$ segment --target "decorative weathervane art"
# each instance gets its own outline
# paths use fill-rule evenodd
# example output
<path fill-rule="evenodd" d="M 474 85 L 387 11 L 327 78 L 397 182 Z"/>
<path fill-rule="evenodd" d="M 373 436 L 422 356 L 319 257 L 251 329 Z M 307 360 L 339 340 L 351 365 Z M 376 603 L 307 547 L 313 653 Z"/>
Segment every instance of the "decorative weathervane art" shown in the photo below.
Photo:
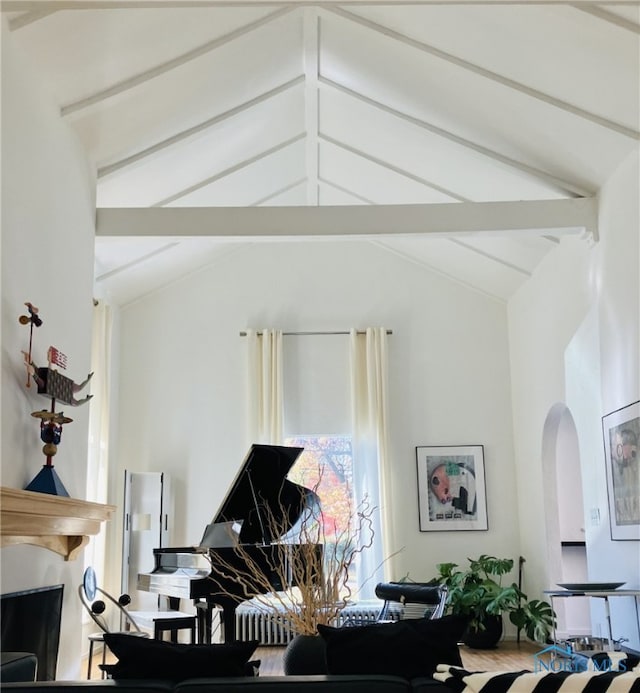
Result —
<path fill-rule="evenodd" d="M 63 424 L 70 423 L 74 420 L 66 416 L 62 411 L 56 413 L 56 400 L 72 406 L 78 406 L 89 401 L 93 395 L 87 395 L 81 399 L 76 399 L 75 395 L 87 385 L 94 373 L 90 373 L 82 383 L 78 384 L 52 367 L 57 366 L 62 369 L 67 368 L 67 356 L 55 347 L 50 345 L 47 354 L 48 363 L 46 367 L 39 367 L 32 361 L 33 332 L 35 327 L 39 327 L 44 323 L 39 316 L 39 309 L 29 302 L 25 302 L 29 314 L 19 316 L 20 325 L 30 325 L 29 348 L 28 352 L 22 351 L 27 371 L 27 379 L 26 386 L 30 389 L 32 381 L 36 384 L 38 393 L 51 399 L 51 408 L 32 412 L 33 417 L 40 419 L 40 438 L 44 444 L 42 450 L 46 458 L 46 463 L 38 474 L 25 489 L 28 490 L 65 496 L 69 495 L 55 471 L 52 461 L 57 452 L 57 447 L 61 440 Z"/>

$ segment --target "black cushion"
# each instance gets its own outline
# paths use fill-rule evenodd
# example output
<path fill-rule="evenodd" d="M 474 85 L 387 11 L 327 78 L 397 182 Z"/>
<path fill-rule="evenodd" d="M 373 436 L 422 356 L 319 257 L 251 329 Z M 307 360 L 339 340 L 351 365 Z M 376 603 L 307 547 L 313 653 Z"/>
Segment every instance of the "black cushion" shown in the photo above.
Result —
<path fill-rule="evenodd" d="M 189 678 L 244 676 L 254 669 L 254 665 L 248 665 L 249 660 L 258 645 L 258 641 L 224 643 L 211 645 L 177 644 L 164 641 L 136 637 L 129 634 L 113 633 L 104 633 L 104 642 L 118 659 L 118 663 L 111 665 L 104 665 L 104 669 L 115 679 L 163 679 L 179 681 Z"/>
<path fill-rule="evenodd" d="M 419 619 L 409 619 L 396 622 L 375 624 L 346 628 L 336 628 L 319 625 L 317 630 L 325 640 L 328 673 L 333 674 L 385 674 L 399 676 L 408 679 L 424 676 L 432 676 L 438 664 L 462 665 L 458 645 L 467 624 L 467 619 L 459 616 L 446 616 L 437 620 Z"/>

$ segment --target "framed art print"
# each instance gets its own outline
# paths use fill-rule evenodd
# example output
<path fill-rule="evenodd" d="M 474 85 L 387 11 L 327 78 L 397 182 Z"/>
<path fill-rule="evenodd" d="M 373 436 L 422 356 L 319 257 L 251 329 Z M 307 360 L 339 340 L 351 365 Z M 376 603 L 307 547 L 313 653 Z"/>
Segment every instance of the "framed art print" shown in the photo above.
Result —
<path fill-rule="evenodd" d="M 483 445 L 478 445 L 466 446 L 416 447 L 420 531 L 488 530 Z"/>
<path fill-rule="evenodd" d="M 638 441 L 640 437 L 640 402 L 636 402 L 604 416 L 602 419 L 610 525 L 612 540 L 640 540 L 640 479 L 638 453 Z"/>

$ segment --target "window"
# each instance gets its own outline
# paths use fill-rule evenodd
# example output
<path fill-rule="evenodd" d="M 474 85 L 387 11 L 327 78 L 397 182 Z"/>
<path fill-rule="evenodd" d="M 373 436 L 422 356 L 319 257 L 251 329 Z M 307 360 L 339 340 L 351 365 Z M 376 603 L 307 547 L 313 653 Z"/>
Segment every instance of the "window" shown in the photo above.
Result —
<path fill-rule="evenodd" d="M 317 469 L 319 461 L 322 469 L 327 468 L 326 488 L 322 492 L 323 510 L 339 518 L 339 506 L 346 508 L 350 502 L 352 510 L 368 500 L 374 507 L 372 522 L 374 534 L 371 546 L 355 556 L 351 582 L 359 587 L 352 592 L 358 600 L 375 599 L 374 585 L 383 579 L 383 536 L 380 518 L 377 461 L 370 453 L 368 445 L 356 448 L 357 440 L 352 434 L 352 405 L 350 351 L 349 340 L 322 335 L 318 336 L 301 336 L 283 341 L 283 403 L 284 439 L 286 444 L 304 447 L 313 462 L 300 461 L 292 471 L 292 481 L 306 485 L 301 475 L 306 474 L 308 483 L 314 484 L 310 469 Z M 363 537 L 367 545 L 370 537 Z"/>
<path fill-rule="evenodd" d="M 310 435 L 285 438 L 285 445 L 305 448 L 288 475 L 289 480 L 304 487 L 313 489 L 319 495 L 322 512 L 323 532 L 329 545 L 327 555 L 341 555 L 341 548 L 335 545 L 339 539 L 338 535 L 346 529 L 352 519 L 353 511 L 356 505 L 353 495 L 352 445 L 350 436 L 340 435 Z M 358 555 L 356 555 L 350 571 L 348 585 L 355 596 L 358 574 Z M 332 553 L 335 546 L 336 554 Z"/>

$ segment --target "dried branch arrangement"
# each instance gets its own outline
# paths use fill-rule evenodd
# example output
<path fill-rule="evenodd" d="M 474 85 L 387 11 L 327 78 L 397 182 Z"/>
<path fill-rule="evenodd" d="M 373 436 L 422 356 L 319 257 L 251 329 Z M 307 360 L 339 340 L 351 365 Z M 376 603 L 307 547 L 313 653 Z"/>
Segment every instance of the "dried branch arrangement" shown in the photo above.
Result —
<path fill-rule="evenodd" d="M 233 548 L 228 557 L 217 555 L 215 564 L 211 562 L 211 578 L 217 585 L 219 594 L 233 596 L 223 586 L 231 583 L 235 588 L 234 592 L 254 601 L 274 622 L 298 634 L 316 634 L 317 624 L 334 625 L 340 613 L 354 595 L 348 574 L 358 556 L 372 546 L 374 537 L 373 516 L 375 509 L 366 497 L 360 503 L 350 501 L 347 526 L 339 527 L 335 522 L 327 522 L 318 503 L 314 503 L 298 524 L 299 534 L 293 538 L 293 543 L 277 543 L 259 547 L 240 544 Z M 278 512 L 264 508 L 270 536 L 284 538 L 289 528 L 286 524 L 287 507 L 280 507 Z M 256 553 L 260 553 L 261 561 L 256 558 Z"/>

